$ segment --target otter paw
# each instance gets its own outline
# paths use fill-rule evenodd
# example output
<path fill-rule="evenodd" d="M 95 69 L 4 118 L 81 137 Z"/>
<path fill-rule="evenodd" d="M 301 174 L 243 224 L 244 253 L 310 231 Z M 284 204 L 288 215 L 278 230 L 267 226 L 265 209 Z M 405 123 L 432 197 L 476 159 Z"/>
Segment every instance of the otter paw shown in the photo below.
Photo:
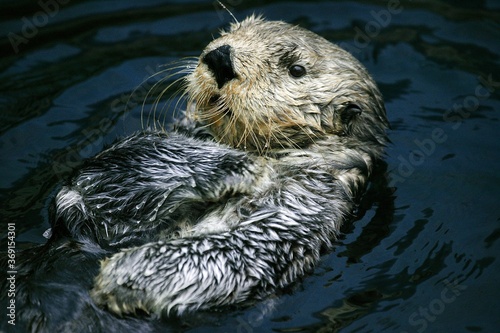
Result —
<path fill-rule="evenodd" d="M 134 284 L 133 279 L 133 272 L 126 270 L 132 268 L 122 262 L 123 260 L 121 254 L 118 254 L 101 262 L 101 269 L 99 275 L 96 277 L 94 287 L 90 292 L 90 296 L 96 304 L 121 317 L 128 314 L 132 315 L 145 314 L 149 315 L 151 311 L 147 305 L 145 300 L 146 296 L 146 292 Z"/>

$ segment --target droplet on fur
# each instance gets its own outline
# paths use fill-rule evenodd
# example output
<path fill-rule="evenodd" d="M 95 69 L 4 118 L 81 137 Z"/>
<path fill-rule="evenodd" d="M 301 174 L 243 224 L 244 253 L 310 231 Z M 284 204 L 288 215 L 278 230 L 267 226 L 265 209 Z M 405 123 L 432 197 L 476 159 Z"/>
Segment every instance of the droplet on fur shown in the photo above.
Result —
<path fill-rule="evenodd" d="M 157 272 L 156 267 L 155 269 L 153 265 L 152 267 L 148 267 L 144 272 L 144 276 L 148 277 L 149 276 L 150 276 L 155 273 Z"/>
<path fill-rule="evenodd" d="M 42 235 L 43 235 L 44 238 L 49 239 L 51 238 L 52 234 L 52 230 L 53 229 L 49 228 L 48 229 L 44 231 Z"/>
<path fill-rule="evenodd" d="M 119 285 L 123 285 L 125 281 L 125 278 L 123 276 L 119 275 L 116 281 L 117 284 Z"/>

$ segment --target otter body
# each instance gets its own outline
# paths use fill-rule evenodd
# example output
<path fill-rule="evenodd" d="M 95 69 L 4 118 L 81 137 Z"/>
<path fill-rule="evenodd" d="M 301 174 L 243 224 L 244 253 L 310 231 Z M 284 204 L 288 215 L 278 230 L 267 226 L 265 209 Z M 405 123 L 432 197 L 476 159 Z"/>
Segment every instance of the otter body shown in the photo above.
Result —
<path fill-rule="evenodd" d="M 309 31 L 281 22 L 268 22 L 256 17 L 231 25 L 230 30 L 209 44 L 185 80 L 189 111 L 168 131 L 145 131 L 120 141 L 88 161 L 56 196 L 52 243 L 62 248 L 71 248 L 89 267 L 79 292 L 85 305 L 79 307 L 80 317 L 90 312 L 99 319 L 111 312 L 119 315 L 143 313 L 166 316 L 241 304 L 261 299 L 290 285 L 312 269 L 319 259 L 321 251 L 330 249 L 343 222 L 351 218 L 376 161 L 382 156 L 387 124 L 382 98 L 375 84 L 362 66 L 348 53 Z M 28 297 L 22 301 L 27 309 L 23 317 L 34 330 L 50 327 L 49 315 L 37 310 Z M 19 270 L 34 272 L 33 264 L 28 260 Z M 23 285 L 21 289 L 26 296 L 31 290 Z"/>

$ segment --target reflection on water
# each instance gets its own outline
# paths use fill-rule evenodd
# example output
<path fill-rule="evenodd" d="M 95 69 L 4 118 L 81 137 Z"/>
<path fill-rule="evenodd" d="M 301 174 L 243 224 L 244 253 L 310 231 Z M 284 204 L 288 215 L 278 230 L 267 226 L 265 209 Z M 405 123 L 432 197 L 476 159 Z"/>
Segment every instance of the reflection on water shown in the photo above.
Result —
<path fill-rule="evenodd" d="M 228 6 L 239 19 L 253 12 L 264 13 L 268 19 L 281 19 L 304 26 L 345 47 L 363 62 L 379 83 L 385 98 L 392 127 L 387 159 L 387 176 L 380 172 L 363 201 L 357 221 L 344 227 L 344 235 L 333 253 L 326 255 L 313 274 L 288 293 L 246 309 L 191 319 L 190 324 L 164 323 L 164 329 L 195 331 L 364 332 L 493 332 L 500 326 L 495 312 L 500 294 L 494 277 L 500 272 L 497 260 L 500 233 L 497 203 L 499 195 L 499 156 L 498 113 L 500 102 L 499 37 L 500 7 L 492 1 L 469 2 L 403 1 L 290 2 L 228 1 Z M 48 226 L 48 205 L 61 183 L 84 158 L 95 154 L 118 137 L 140 129 L 142 103 L 146 112 L 169 82 L 159 83 L 146 100 L 146 91 L 162 78 L 150 76 L 166 63 L 197 54 L 231 18 L 211 1 L 190 2 L 157 0 L 139 4 L 131 1 L 113 2 L 58 2 L 58 8 L 45 10 L 36 2 L 21 1 L 2 5 L 2 20 L 0 100 L 1 107 L 0 138 L 2 220 L 16 222 L 18 249 L 45 242 L 42 233 Z M 159 105 L 157 117 L 170 117 L 177 100 Z M 11 31 L 24 40 L 13 43 Z M 7 248 L 4 236 L 1 242 L 2 250 Z M 389 3 L 399 3 L 392 12 Z"/>

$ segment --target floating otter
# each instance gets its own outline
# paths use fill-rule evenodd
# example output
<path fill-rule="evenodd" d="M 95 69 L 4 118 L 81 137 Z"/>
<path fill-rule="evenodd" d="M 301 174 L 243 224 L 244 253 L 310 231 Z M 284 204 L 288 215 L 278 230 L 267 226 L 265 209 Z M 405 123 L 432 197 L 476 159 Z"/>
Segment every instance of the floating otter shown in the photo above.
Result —
<path fill-rule="evenodd" d="M 188 106 L 184 117 L 176 122 L 171 131 L 144 131 L 124 139 L 87 161 L 58 193 L 55 200 L 53 236 L 37 259 L 28 250 L 19 266 L 19 318 L 32 330 L 69 330 L 85 327 L 101 330 L 113 320 L 110 312 L 127 318 L 115 320 L 131 330 L 142 325 L 137 315 L 169 316 L 242 304 L 261 299 L 288 286 L 313 269 L 322 251 L 330 249 L 343 222 L 351 218 L 376 161 L 381 158 L 385 144 L 387 123 L 382 97 L 376 85 L 362 65 L 346 51 L 309 31 L 283 22 L 270 22 L 253 16 L 231 27 L 206 47 L 196 64 L 185 62 L 190 72 L 185 78 Z M 61 286 L 60 302 L 74 304 L 54 315 L 45 314 L 56 305 L 44 305 L 45 293 L 55 292 Z M 75 267 L 62 267 L 61 255 L 73 258 L 83 279 L 72 283 L 64 272 Z M 49 284 L 55 277 L 64 280 Z M 112 324 L 117 331 L 121 324 Z"/>

